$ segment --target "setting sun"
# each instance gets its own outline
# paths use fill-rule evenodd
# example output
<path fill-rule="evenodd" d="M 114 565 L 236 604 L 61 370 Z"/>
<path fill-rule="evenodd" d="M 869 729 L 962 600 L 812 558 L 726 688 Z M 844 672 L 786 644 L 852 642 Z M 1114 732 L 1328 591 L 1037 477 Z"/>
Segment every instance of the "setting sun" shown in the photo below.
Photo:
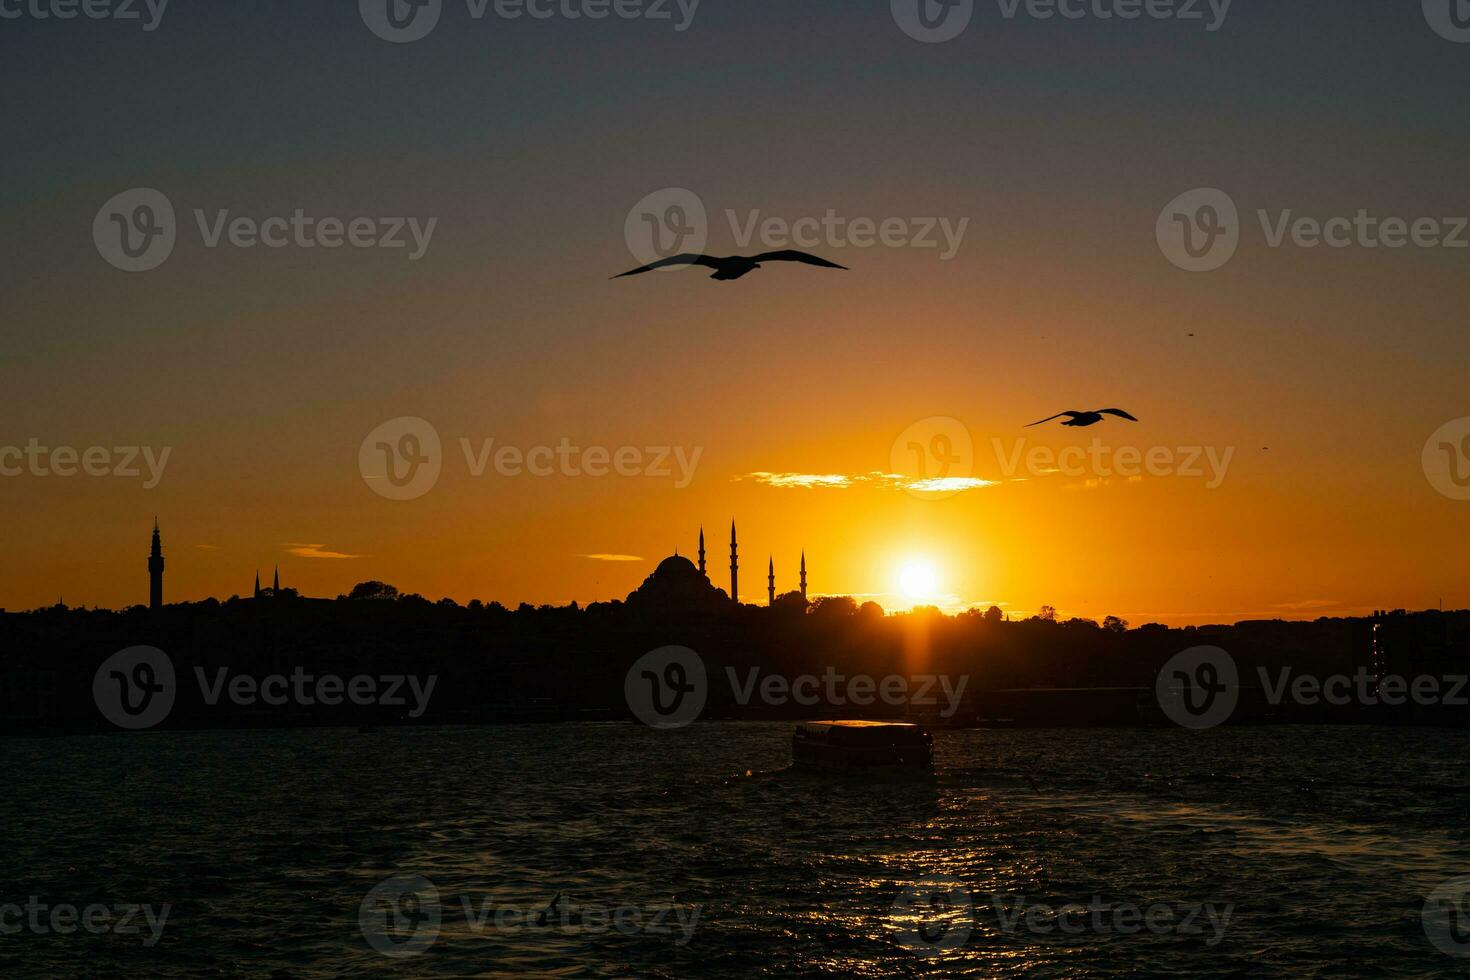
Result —
<path fill-rule="evenodd" d="M 933 565 L 925 560 L 911 560 L 904 563 L 898 570 L 898 581 L 901 592 L 907 598 L 917 600 L 931 599 L 936 595 L 938 587 L 938 575 Z"/>

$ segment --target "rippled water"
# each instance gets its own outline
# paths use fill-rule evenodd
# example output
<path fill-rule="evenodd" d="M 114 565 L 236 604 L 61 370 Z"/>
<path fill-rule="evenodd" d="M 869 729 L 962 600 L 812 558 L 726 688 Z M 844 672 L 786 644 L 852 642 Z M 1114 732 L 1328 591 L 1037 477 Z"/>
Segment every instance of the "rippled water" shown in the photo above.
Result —
<path fill-rule="evenodd" d="M 1444 731 L 1273 728 L 1188 731 L 937 732 L 933 781 L 873 783 L 807 777 L 789 770 L 788 724 L 701 724 L 673 733 L 615 724 L 470 728 L 125 735 L 0 742 L 8 794 L 0 903 L 170 905 L 156 946 L 148 932 L 56 935 L 45 925 L 0 935 L 0 974 L 7 976 L 429 976 L 692 977 L 1121 976 L 1145 973 L 1203 976 L 1416 976 L 1453 974 L 1467 965 L 1431 945 L 1420 919 L 1426 896 L 1440 882 L 1470 872 L 1469 787 L 1463 773 L 1470 735 Z M 1202 914 L 1199 931 L 1117 932 L 1110 909 L 1229 909 L 1222 939 Z M 365 897 L 393 876 L 422 876 L 438 893 L 401 920 Z M 1017 907 L 1097 903 L 1103 925 L 1067 935 L 1041 913 L 1010 919 Z M 419 954 L 389 958 L 369 944 L 363 923 L 377 940 L 424 943 Z M 422 932 L 429 912 L 440 916 L 437 938 Z M 948 890 L 949 906 L 928 901 L 934 889 Z M 562 895 L 542 925 L 534 916 Z"/>

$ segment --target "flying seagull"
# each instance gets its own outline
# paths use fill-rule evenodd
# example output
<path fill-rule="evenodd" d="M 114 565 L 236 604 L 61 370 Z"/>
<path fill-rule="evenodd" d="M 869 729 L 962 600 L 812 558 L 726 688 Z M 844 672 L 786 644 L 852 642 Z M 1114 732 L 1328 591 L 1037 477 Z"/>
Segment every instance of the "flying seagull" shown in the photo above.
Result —
<path fill-rule="evenodd" d="M 813 255 L 795 250 L 783 250 L 764 253 L 751 257 L 742 256 L 720 257 L 691 253 L 684 253 L 660 260 L 614 277 L 619 278 L 635 275 L 670 266 L 690 264 L 706 266 L 716 270 L 710 278 L 717 280 L 735 280 L 760 267 L 762 262 L 793 261 L 827 268 L 844 269 L 848 268 Z"/>
<path fill-rule="evenodd" d="M 1064 416 L 1068 416 L 1068 421 L 1063 422 L 1062 426 L 1079 427 L 1088 427 L 1103 421 L 1103 415 L 1112 415 L 1136 422 L 1140 421 L 1125 410 L 1114 408 L 1110 408 L 1091 412 L 1067 411 L 1028 425 L 1030 427 L 1042 424 Z"/>

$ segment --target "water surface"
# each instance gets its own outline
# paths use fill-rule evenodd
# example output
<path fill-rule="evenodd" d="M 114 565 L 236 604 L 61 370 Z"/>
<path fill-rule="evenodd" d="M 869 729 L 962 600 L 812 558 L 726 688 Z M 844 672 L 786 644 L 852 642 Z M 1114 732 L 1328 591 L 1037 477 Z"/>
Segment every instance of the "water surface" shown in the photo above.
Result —
<path fill-rule="evenodd" d="M 1205 731 L 969 731 L 937 733 L 934 780 L 890 783 L 810 778 L 789 770 L 788 724 L 709 723 L 670 733 L 613 723 L 469 728 L 138 734 L 0 742 L 9 800 L 0 902 L 171 906 L 156 946 L 143 934 L 0 934 L 0 972 L 7 976 L 274 977 L 424 976 L 693 977 L 1121 976 L 1160 973 L 1207 977 L 1418 976 L 1453 973 L 1463 965 L 1429 943 L 1420 919 L 1426 895 L 1439 883 L 1470 871 L 1469 789 L 1461 771 L 1470 735 L 1439 730 L 1262 728 Z M 365 938 L 359 911 L 373 887 L 394 876 L 427 878 L 437 893 L 438 937 L 417 955 L 387 958 Z M 1016 908 L 1066 904 L 1230 910 L 1222 937 L 1200 911 L 1196 931 L 1045 930 L 1046 917 L 1006 919 Z M 394 918 L 389 943 L 411 939 L 423 917 Z M 943 905 L 929 902 L 934 891 L 959 887 L 971 906 Z M 543 925 L 532 915 L 563 896 Z"/>

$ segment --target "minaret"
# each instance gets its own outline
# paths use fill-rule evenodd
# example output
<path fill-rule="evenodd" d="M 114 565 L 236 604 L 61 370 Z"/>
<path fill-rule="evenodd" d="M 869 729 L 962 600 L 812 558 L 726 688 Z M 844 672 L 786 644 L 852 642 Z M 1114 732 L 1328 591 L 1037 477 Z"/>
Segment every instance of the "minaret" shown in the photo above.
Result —
<path fill-rule="evenodd" d="M 707 577 L 706 566 L 706 555 L 704 533 L 701 525 L 699 533 L 698 568 L 699 573 Z"/>
<path fill-rule="evenodd" d="M 736 528 L 735 523 L 732 519 L 730 569 L 731 583 L 730 594 L 733 601 L 738 603 L 738 562 Z"/>
<path fill-rule="evenodd" d="M 275 568 L 273 582 L 273 588 L 272 593 L 273 597 L 279 594 L 280 589 L 278 565 Z"/>
<path fill-rule="evenodd" d="M 768 604 L 773 606 L 776 598 L 773 556 L 768 561 Z"/>
<path fill-rule="evenodd" d="M 253 598 L 257 599 L 261 598 L 261 594 L 260 579 L 258 569 L 256 569 L 253 593 Z"/>
<path fill-rule="evenodd" d="M 807 596 L 807 578 L 804 550 L 801 555 L 800 576 L 800 591 L 804 601 Z"/>
<path fill-rule="evenodd" d="M 160 532 L 157 518 L 155 518 L 155 526 L 153 530 L 151 551 L 148 561 L 148 569 L 150 577 L 150 609 L 161 609 L 163 603 L 162 581 L 165 562 L 161 552 Z"/>

